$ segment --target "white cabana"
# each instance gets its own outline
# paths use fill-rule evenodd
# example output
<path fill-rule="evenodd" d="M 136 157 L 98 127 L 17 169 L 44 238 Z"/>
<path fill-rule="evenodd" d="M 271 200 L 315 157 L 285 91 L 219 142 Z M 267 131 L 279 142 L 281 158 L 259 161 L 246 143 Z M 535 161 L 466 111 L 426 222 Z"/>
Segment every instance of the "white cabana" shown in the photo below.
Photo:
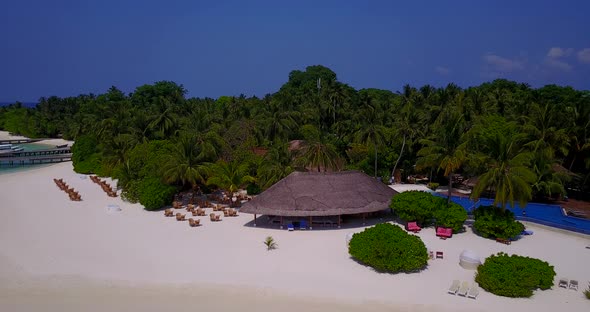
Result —
<path fill-rule="evenodd" d="M 114 204 L 110 204 L 106 207 L 107 209 L 107 213 L 110 214 L 120 212 L 122 210 L 119 206 L 119 205 Z"/>
<path fill-rule="evenodd" d="M 469 250 L 465 250 L 460 254 L 460 258 L 459 265 L 465 269 L 475 270 L 481 263 L 480 257 L 473 251 Z"/>

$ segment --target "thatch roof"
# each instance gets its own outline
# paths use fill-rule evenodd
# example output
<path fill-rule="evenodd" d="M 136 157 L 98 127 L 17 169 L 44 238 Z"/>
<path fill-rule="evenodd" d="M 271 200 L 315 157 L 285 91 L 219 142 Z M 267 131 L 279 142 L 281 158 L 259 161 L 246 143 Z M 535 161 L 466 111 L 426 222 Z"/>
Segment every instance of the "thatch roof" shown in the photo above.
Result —
<path fill-rule="evenodd" d="M 294 172 L 271 187 L 241 207 L 240 212 L 255 214 L 261 214 L 284 216 L 324 216 L 350 214 L 364 213 L 384 210 L 389 206 L 392 196 L 398 193 L 374 178 L 358 171 L 347 171 L 331 173 L 301 172 Z"/>

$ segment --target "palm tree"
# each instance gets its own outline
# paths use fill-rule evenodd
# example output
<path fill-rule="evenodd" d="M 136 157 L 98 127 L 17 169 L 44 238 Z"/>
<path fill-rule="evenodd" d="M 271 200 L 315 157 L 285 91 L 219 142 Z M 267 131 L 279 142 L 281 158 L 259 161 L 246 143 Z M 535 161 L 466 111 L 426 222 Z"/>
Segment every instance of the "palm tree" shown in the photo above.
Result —
<path fill-rule="evenodd" d="M 533 104 L 531 116 L 526 118 L 527 123 L 523 127 L 525 132 L 529 133 L 529 142 L 525 145 L 528 147 L 534 152 L 540 149 L 548 148 L 552 156 L 558 152 L 564 156 L 568 154 L 569 138 L 565 128 L 557 128 L 555 117 L 555 114 L 550 106 L 548 104 L 543 107 Z"/>
<path fill-rule="evenodd" d="M 335 146 L 329 141 L 327 136 L 322 133 L 315 125 L 308 124 L 300 127 L 300 132 L 304 138 L 301 148 L 296 152 L 295 163 L 299 167 L 315 169 L 316 167 L 318 172 L 331 170 L 336 171 L 340 170 L 342 166 L 342 161 L 336 150 Z"/>
<path fill-rule="evenodd" d="M 271 101 L 268 106 L 267 110 L 264 112 L 266 116 L 263 120 L 266 128 L 266 135 L 271 142 L 275 141 L 275 139 L 287 139 L 292 132 L 296 129 L 297 125 L 295 118 L 297 116 L 296 112 L 292 111 L 286 110 L 280 105 Z"/>
<path fill-rule="evenodd" d="M 159 133 L 164 138 L 168 138 L 176 128 L 177 122 L 177 116 L 173 112 L 172 107 L 168 106 L 159 113 L 153 117 L 152 121 L 150 122 L 149 127 L 152 131 Z M 167 102 L 166 98 L 160 100 Z"/>
<path fill-rule="evenodd" d="M 446 118 L 442 118 L 443 122 L 438 122 L 434 129 L 438 129 L 433 139 L 424 139 L 419 142 L 424 146 L 416 153 L 420 157 L 416 164 L 418 170 L 431 167 L 437 167 L 444 171 L 444 175 L 448 178 L 448 202 L 450 202 L 452 193 L 452 177 L 455 171 L 461 168 L 467 157 L 466 148 L 466 143 L 462 141 L 462 137 L 465 130 L 463 118 L 461 114 L 450 108 L 443 113 Z"/>
<path fill-rule="evenodd" d="M 394 123 L 395 132 L 403 137 L 402 146 L 398 157 L 396 161 L 392 171 L 391 176 L 393 178 L 398 165 L 403 155 L 407 140 L 413 141 L 413 139 L 421 133 L 420 129 L 416 126 L 419 122 L 420 117 L 416 108 L 415 103 L 415 99 L 418 95 L 416 93 L 412 92 L 408 97 L 404 97 L 403 101 L 405 102 L 402 107 L 401 112 L 397 116 Z"/>
<path fill-rule="evenodd" d="M 374 146 L 374 177 L 377 177 L 377 159 L 378 146 L 382 144 L 385 141 L 387 130 L 382 124 L 383 114 L 382 110 L 375 101 L 373 101 L 369 95 L 364 95 L 363 104 L 361 111 L 358 115 L 359 121 L 361 123 L 361 127 L 357 131 L 354 138 L 354 141 L 370 146 Z"/>
<path fill-rule="evenodd" d="M 262 189 L 266 189 L 291 173 L 294 169 L 291 163 L 292 161 L 292 154 L 288 147 L 288 144 L 284 143 L 282 144 L 274 144 L 272 147 L 264 157 L 257 169 L 257 182 Z"/>
<path fill-rule="evenodd" d="M 248 174 L 249 167 L 247 163 L 238 163 L 237 161 L 227 162 L 222 160 L 209 165 L 207 170 L 209 178 L 207 180 L 207 185 L 214 185 L 228 192 L 229 196 L 248 183 L 256 181 L 253 177 Z"/>
<path fill-rule="evenodd" d="M 178 141 L 173 150 L 171 150 L 162 168 L 165 180 L 169 183 L 180 182 L 184 184 L 190 184 L 194 189 L 198 182 L 204 181 L 204 175 L 207 171 L 201 156 L 202 152 L 198 144 L 196 137 L 192 136 L 181 136 Z"/>
<path fill-rule="evenodd" d="M 536 180 L 532 185 L 533 194 L 536 196 L 542 195 L 546 195 L 550 197 L 555 194 L 561 195 L 565 195 L 565 191 L 564 184 L 572 179 L 566 172 L 567 170 L 557 163 L 554 160 L 549 149 L 545 149 L 543 150 L 539 150 L 533 154 L 532 161 L 532 169 L 536 176 Z"/>
<path fill-rule="evenodd" d="M 528 168 L 531 160 L 531 154 L 528 152 L 524 152 L 518 149 L 522 141 L 522 136 L 515 134 L 507 136 L 497 134 L 489 139 L 486 145 L 488 149 L 489 153 L 486 157 L 486 162 L 488 166 L 487 172 L 479 176 L 478 182 L 473 189 L 472 196 L 473 199 L 478 199 L 482 192 L 489 189 L 495 191 L 494 205 L 499 205 L 504 210 L 508 202 L 513 206 L 515 200 L 519 201 L 521 207 L 524 207 L 527 201 L 531 199 L 532 193 L 531 184 L 535 182 L 535 173 Z"/>

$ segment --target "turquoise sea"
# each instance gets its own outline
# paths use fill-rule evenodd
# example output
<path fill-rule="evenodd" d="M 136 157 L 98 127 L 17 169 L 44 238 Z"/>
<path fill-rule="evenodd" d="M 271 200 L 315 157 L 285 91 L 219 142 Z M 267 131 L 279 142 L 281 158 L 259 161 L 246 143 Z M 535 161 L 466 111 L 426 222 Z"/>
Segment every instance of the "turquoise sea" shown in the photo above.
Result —
<path fill-rule="evenodd" d="M 36 164 L 34 165 L 26 165 L 10 166 L 4 165 L 0 166 L 0 175 L 9 173 L 18 172 L 37 169 L 51 165 L 52 164 Z M 52 148 L 56 147 L 53 145 L 43 144 L 37 143 L 30 143 L 26 144 L 17 144 L 20 146 L 26 151 L 31 151 Z"/>

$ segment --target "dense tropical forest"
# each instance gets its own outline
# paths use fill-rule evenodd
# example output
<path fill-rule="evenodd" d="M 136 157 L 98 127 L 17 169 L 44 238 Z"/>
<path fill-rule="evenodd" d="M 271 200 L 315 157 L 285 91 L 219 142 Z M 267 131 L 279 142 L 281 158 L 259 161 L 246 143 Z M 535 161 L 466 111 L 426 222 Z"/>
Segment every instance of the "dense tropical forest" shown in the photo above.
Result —
<path fill-rule="evenodd" d="M 101 95 L 88 94 L 64 98 L 55 97 L 41 98 L 35 108 L 27 108 L 17 103 L 0 109 L 0 129 L 30 137 L 61 137 L 74 140 L 74 165 L 77 172 L 93 173 L 118 179 L 126 199 L 140 202 L 149 209 L 158 208 L 172 200 L 173 194 L 182 189 L 216 187 L 230 191 L 246 186 L 251 193 L 263 190 L 295 170 L 327 171 L 357 169 L 387 181 L 393 176 L 404 181 L 411 175 L 421 174 L 445 186 L 457 174 L 477 178 L 473 196 L 495 196 L 499 206 L 509 202 L 580 195 L 590 191 L 590 92 L 552 85 L 535 89 L 526 84 L 499 80 L 464 89 L 452 84 L 443 88 L 403 86 L 400 92 L 375 89 L 357 90 L 338 80 L 334 72 L 324 66 L 309 66 L 305 71 L 295 70 L 290 73 L 287 81 L 276 93 L 258 97 L 185 98 L 187 92 L 182 85 L 167 81 L 141 86 L 128 95 L 113 87 Z"/>

